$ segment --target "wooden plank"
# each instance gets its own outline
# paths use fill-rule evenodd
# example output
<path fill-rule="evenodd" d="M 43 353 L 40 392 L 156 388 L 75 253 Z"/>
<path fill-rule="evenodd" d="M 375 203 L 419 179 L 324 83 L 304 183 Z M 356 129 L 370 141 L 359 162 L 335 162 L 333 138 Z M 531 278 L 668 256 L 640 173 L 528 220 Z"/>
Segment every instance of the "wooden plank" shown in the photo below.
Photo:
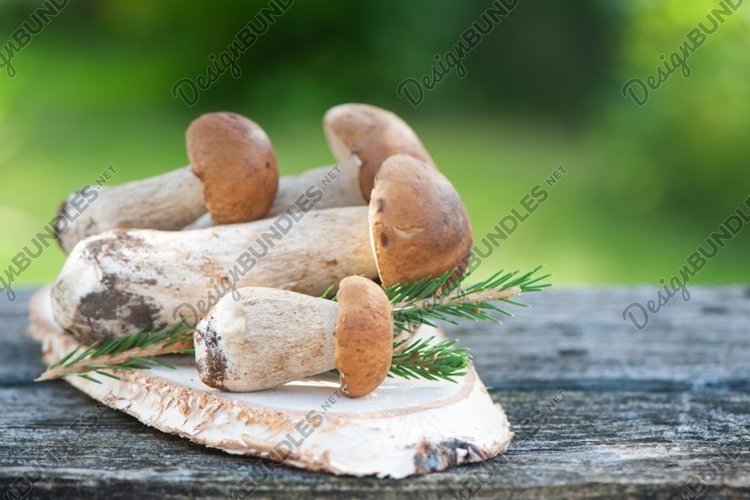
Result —
<path fill-rule="evenodd" d="M 703 498 L 747 498 L 750 494 L 750 381 L 748 366 L 750 355 L 750 288 L 741 286 L 693 289 L 689 303 L 676 296 L 641 332 L 621 319 L 622 309 L 631 302 L 653 298 L 656 290 L 645 287 L 553 290 L 527 299 L 535 308 L 515 310 L 517 317 L 500 326 L 468 323 L 447 330 L 473 349 L 477 369 L 497 402 L 502 403 L 517 435 L 507 455 L 482 466 L 461 467 L 442 473 L 398 481 L 331 476 L 281 467 L 267 475 L 261 461 L 225 455 L 149 428 L 114 410 L 96 408 L 95 402 L 61 382 L 35 384 L 29 381 L 42 370 L 38 346 L 24 335 L 26 290 L 12 303 L 0 300 L 0 409 L 0 496 L 14 498 L 8 487 L 34 484 L 27 498 L 130 498 L 134 496 L 168 498 L 225 498 L 229 496 L 261 498 L 279 495 L 288 498 L 326 497 L 331 498 L 450 498 L 482 486 L 476 498 L 659 497 L 679 495 L 694 475 L 710 478 L 717 471 Z M 556 395 L 565 394 L 555 408 L 548 402 Z M 246 483 L 241 490 L 242 478 L 264 478 Z"/>

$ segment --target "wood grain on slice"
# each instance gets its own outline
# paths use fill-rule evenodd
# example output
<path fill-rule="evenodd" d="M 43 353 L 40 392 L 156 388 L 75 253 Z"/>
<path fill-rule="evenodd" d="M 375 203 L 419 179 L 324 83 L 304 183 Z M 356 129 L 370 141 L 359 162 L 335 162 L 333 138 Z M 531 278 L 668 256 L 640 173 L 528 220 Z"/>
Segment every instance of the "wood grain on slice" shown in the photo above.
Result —
<path fill-rule="evenodd" d="M 302 468 L 340 474 L 397 478 L 443 470 L 454 465 L 481 461 L 500 454 L 507 448 L 511 438 L 508 421 L 501 407 L 493 402 L 473 369 L 457 383 L 389 379 L 375 392 L 361 399 L 349 399 L 340 394 L 337 376 L 327 374 L 290 383 L 273 390 L 251 393 L 229 394 L 208 387 L 200 382 L 192 360 L 186 357 L 176 357 L 170 360 L 177 366 L 176 370 L 161 368 L 120 372 L 120 381 L 100 376 L 100 385 L 78 377 L 68 377 L 68 383 L 94 398 L 164 432 L 179 435 L 197 443 L 234 454 L 258 456 Z M 52 319 L 48 288 L 38 291 L 30 302 L 31 320 L 29 335 L 43 342 L 44 363 L 53 363 L 77 345 L 75 339 L 61 330 Z M 434 329 L 425 329 L 419 334 L 429 336 L 440 334 Z"/>

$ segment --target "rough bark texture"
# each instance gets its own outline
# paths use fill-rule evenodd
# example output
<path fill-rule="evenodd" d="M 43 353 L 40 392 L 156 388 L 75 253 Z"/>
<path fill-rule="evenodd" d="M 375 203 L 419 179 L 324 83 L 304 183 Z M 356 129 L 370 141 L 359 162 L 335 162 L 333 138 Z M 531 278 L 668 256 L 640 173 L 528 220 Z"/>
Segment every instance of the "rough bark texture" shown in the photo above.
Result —
<path fill-rule="evenodd" d="M 335 374 L 326 373 L 259 392 L 230 394 L 213 389 L 197 381 L 194 358 L 188 356 L 173 358 L 174 369 L 158 368 L 118 372 L 119 380 L 101 376 L 98 382 L 70 376 L 67 382 L 97 400 L 132 415 L 145 424 L 206 446 L 235 454 L 266 458 L 305 469 L 340 474 L 399 478 L 444 470 L 451 466 L 480 461 L 496 456 L 507 448 L 511 438 L 508 422 L 502 408 L 494 404 L 473 370 L 453 383 L 392 379 L 379 386 L 376 392 L 357 400 L 342 397 Z M 75 340 L 60 330 L 52 319 L 48 291 L 45 287 L 30 300 L 30 336 L 42 339 L 44 362 L 53 363 L 77 346 Z M 424 338 L 443 335 L 435 328 L 423 327 L 417 334 Z"/>
<path fill-rule="evenodd" d="M 515 436 L 508 453 L 483 465 L 454 468 L 446 472 L 401 480 L 342 477 L 281 467 L 269 472 L 268 462 L 227 455 L 157 431 L 118 411 L 96 408 L 96 402 L 63 382 L 36 384 L 29 381 L 43 371 L 38 345 L 22 333 L 27 324 L 26 291 L 14 303 L 0 302 L 0 342 L 0 496 L 15 482 L 19 491 L 30 482 L 16 479 L 25 476 L 35 482 L 27 498 L 228 498 L 240 484 L 240 498 L 268 498 L 454 498 L 464 484 L 483 486 L 475 498 L 668 498 L 703 489 L 684 489 L 699 476 L 709 480 L 702 498 L 748 498 L 750 491 L 749 419 L 750 286 L 716 288 L 691 287 L 692 299 L 687 304 L 676 296 L 641 333 L 621 318 L 623 308 L 630 303 L 656 297 L 655 287 L 552 290 L 523 299 L 536 307 L 519 311 L 502 326 L 467 323 L 446 329 L 473 349 L 476 367 L 494 399 L 506 408 Z M 75 423 L 84 411 L 96 415 L 95 425 L 86 427 Z M 566 398 L 555 407 L 548 403 L 562 390 Z"/>

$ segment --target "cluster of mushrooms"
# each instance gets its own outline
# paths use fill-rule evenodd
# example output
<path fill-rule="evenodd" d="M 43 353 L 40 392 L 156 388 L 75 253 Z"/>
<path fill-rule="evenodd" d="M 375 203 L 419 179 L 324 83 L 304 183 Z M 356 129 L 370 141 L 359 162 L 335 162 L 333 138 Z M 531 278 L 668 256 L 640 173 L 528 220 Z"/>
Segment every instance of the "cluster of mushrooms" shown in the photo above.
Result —
<path fill-rule="evenodd" d="M 392 362 L 394 333 L 391 305 L 382 288 L 465 270 L 472 247 L 471 228 L 464 204 L 452 184 L 439 172 L 415 132 L 397 115 L 367 104 L 343 104 L 330 109 L 323 118 L 325 134 L 336 163 L 279 179 L 275 151 L 268 136 L 255 122 L 235 113 L 208 113 L 194 120 L 185 134 L 190 165 L 156 177 L 101 189 L 98 198 L 71 226 L 57 236 L 61 246 L 69 255 L 50 293 L 55 321 L 84 345 L 145 331 L 158 331 L 185 319 L 184 311 L 193 310 L 195 358 L 200 379 L 210 387 L 227 391 L 257 391 L 335 369 L 340 373 L 342 391 L 352 398 L 366 395 L 382 384 Z M 337 290 L 336 302 L 321 297 L 330 288 Z M 278 221 L 291 219 L 282 232 Z"/>

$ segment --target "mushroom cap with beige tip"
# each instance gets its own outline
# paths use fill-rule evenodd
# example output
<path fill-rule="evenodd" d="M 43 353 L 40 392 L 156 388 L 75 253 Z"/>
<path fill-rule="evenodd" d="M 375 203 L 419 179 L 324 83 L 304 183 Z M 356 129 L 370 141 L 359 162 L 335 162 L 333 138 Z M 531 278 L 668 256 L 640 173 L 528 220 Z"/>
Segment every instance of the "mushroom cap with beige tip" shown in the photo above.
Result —
<path fill-rule="evenodd" d="M 339 308 L 335 328 L 335 365 L 340 374 L 342 391 L 348 396 L 354 398 L 363 396 L 373 391 L 382 383 L 390 369 L 393 351 L 393 330 L 392 307 L 382 288 L 366 278 L 351 275 L 340 282 L 337 298 Z"/>
<path fill-rule="evenodd" d="M 434 168 L 408 155 L 397 155 L 386 159 L 376 176 L 375 185 L 369 205 L 369 221 L 371 229 L 371 242 L 376 258 L 379 275 L 384 286 L 413 282 L 429 277 L 437 277 L 452 271 L 459 277 L 464 271 L 471 253 L 472 243 L 472 231 L 468 215 L 462 199 L 450 181 Z"/>
<path fill-rule="evenodd" d="M 430 165 L 434 165 L 433 161 L 413 129 L 403 120 L 395 114 L 382 108 L 364 104 L 343 104 L 334 107 L 327 111 L 324 117 L 324 128 L 330 146 L 338 163 L 344 163 L 352 156 L 358 157 L 360 162 L 359 179 L 360 189 L 365 200 L 369 202 L 374 183 L 374 177 L 385 160 L 394 154 L 408 154 Z"/>
<path fill-rule="evenodd" d="M 278 186 L 278 173 L 276 156 L 270 139 L 258 124 L 241 115 L 228 112 L 205 113 L 191 123 L 186 133 L 187 149 L 193 172 L 202 182 L 204 191 L 204 200 L 215 224 L 229 224 L 255 220 L 265 216 L 273 203 Z"/>

